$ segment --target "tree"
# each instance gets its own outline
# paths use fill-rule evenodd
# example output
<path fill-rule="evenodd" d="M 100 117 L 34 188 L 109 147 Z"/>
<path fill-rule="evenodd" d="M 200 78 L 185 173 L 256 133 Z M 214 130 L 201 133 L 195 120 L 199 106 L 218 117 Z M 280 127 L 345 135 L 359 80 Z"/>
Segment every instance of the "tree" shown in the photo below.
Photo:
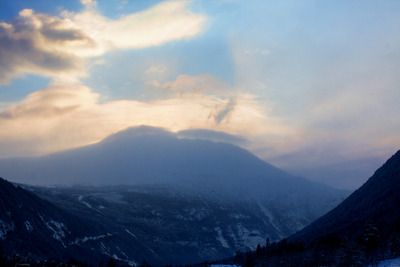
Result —
<path fill-rule="evenodd" d="M 367 252 L 369 252 L 375 249 L 377 246 L 380 240 L 380 237 L 378 229 L 370 223 L 366 226 L 366 227 L 364 231 L 363 240 L 364 245 L 366 246 Z"/>
<path fill-rule="evenodd" d="M 107 264 L 107 267 L 115 267 L 116 265 L 114 258 L 110 258 L 110 259 Z"/>
<path fill-rule="evenodd" d="M 143 260 L 139 266 L 140 267 L 150 267 L 150 266 L 147 262 L 146 260 Z"/>
<path fill-rule="evenodd" d="M 269 249 L 271 245 L 270 240 L 270 239 L 271 238 L 267 237 L 266 241 L 266 245 L 267 251 Z"/>
<path fill-rule="evenodd" d="M 260 244 L 258 244 L 256 250 L 256 255 L 257 257 L 261 257 L 262 255 L 262 250 Z"/>
<path fill-rule="evenodd" d="M 392 257 L 395 258 L 400 257 L 400 239 L 396 232 L 394 234 L 391 239 L 390 244 L 390 252 Z"/>
<path fill-rule="evenodd" d="M 255 262 L 251 251 L 250 251 L 246 253 L 246 258 L 245 267 L 253 267 L 255 266 Z"/>

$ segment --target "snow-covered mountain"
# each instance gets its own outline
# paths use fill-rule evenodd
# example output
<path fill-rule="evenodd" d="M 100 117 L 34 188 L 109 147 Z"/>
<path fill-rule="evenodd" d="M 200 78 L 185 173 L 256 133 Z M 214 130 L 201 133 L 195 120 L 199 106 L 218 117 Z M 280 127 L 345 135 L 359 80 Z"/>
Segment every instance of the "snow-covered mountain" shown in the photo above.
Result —
<path fill-rule="evenodd" d="M 103 241 L 107 245 L 110 241 L 112 236 L 107 228 L 103 225 L 90 218 L 83 219 L 78 216 L 58 207 L 47 201 L 42 199 L 22 188 L 8 182 L 0 177 L 0 250 L 8 256 L 17 255 L 34 259 L 49 259 L 65 260 L 76 257 L 77 254 L 81 260 L 89 262 L 96 262 L 110 258 L 101 252 L 100 242 L 95 243 L 91 240 Z"/>
<path fill-rule="evenodd" d="M 293 176 L 261 160 L 246 150 L 230 144 L 204 140 L 179 138 L 177 134 L 149 127 L 131 128 L 113 135 L 97 144 L 36 158 L 21 158 L 0 160 L 0 174 L 13 181 L 39 185 L 59 184 L 64 185 L 80 184 L 85 186 L 75 187 L 25 187 L 67 213 L 86 221 L 93 220 L 105 228 L 92 234 L 80 234 L 82 244 L 94 244 L 88 247 L 105 255 L 128 261 L 139 262 L 144 259 L 151 263 L 162 264 L 170 263 L 181 264 L 226 257 L 234 254 L 238 250 L 254 249 L 258 243 L 263 244 L 268 236 L 274 242 L 299 230 L 335 206 L 346 196 L 347 192 L 334 189 Z M 61 244 L 54 236 L 49 236 Z"/>

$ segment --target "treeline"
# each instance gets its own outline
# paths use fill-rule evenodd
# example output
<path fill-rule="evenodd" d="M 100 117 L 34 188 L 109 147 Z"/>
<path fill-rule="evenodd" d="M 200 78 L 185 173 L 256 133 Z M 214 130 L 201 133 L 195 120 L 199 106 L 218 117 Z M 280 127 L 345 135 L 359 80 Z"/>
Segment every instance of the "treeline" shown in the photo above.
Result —
<path fill-rule="evenodd" d="M 367 225 L 362 235 L 350 240 L 336 235 L 327 235 L 319 239 L 308 244 L 297 240 L 291 241 L 284 239 L 278 242 L 270 243 L 268 238 L 264 246 L 258 245 L 256 251 L 239 252 L 232 258 L 218 263 L 241 265 L 246 267 L 265 266 L 360 266 L 373 265 L 381 260 L 400 257 L 400 238 L 399 234 L 395 232 L 389 237 L 382 238 L 377 228 L 372 225 Z"/>
<path fill-rule="evenodd" d="M 48 259 L 44 259 L 40 260 L 30 257 L 23 257 L 17 254 L 11 255 L 6 255 L 0 245 L 0 266 L 3 267 L 90 267 L 94 266 L 82 261 L 80 261 L 72 258 L 67 261 L 56 260 Z M 127 266 L 125 265 L 120 264 L 116 261 L 114 259 L 110 258 L 107 262 L 101 261 L 95 266 L 102 267 L 110 267 Z"/>
<path fill-rule="evenodd" d="M 256 250 L 244 252 L 237 251 L 235 257 L 214 263 L 215 264 L 233 264 L 245 267 L 284 266 L 363 266 L 369 265 L 374 266 L 376 262 L 381 260 L 400 257 L 400 236 L 398 230 L 387 236 L 387 229 L 381 231 L 372 224 L 368 224 L 364 227 L 363 234 L 351 239 L 337 235 L 326 235 L 312 242 L 308 243 L 301 241 L 284 239 L 278 242 L 271 243 L 268 238 L 263 246 L 258 245 Z M 0 246 L 0 266 L 33 266 L 53 267 L 60 266 L 66 267 L 81 266 L 83 267 L 94 266 L 74 259 L 71 259 L 66 262 L 47 260 L 38 261 L 30 258 L 24 258 L 17 255 L 9 256 L 5 255 Z M 126 262 L 122 262 L 111 258 L 107 261 L 101 261 L 95 266 L 104 267 L 128 266 Z M 152 267 L 145 260 L 134 267 Z M 210 266 L 210 263 L 193 265 L 193 267 Z M 178 267 L 192 267 L 191 265 L 186 265 Z M 166 265 L 163 267 L 173 267 L 173 265 Z"/>
<path fill-rule="evenodd" d="M 145 259 L 140 264 L 136 265 L 129 264 L 125 262 L 117 260 L 113 258 L 109 258 L 109 260 L 101 260 L 95 265 L 74 259 L 69 259 L 68 261 L 54 260 L 46 259 L 48 260 L 39 260 L 29 257 L 22 257 L 16 254 L 11 256 L 5 254 L 0 244 L 0 267 L 124 267 L 128 266 L 133 267 L 152 267 Z M 192 267 L 192 265 L 167 265 L 169 264 L 160 267 Z"/>

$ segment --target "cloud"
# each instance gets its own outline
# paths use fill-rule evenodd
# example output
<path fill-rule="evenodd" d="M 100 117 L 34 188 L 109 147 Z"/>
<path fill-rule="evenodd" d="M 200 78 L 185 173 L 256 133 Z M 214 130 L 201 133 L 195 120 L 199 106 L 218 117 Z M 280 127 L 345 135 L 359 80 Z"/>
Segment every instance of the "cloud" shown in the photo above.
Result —
<path fill-rule="evenodd" d="M 99 95 L 91 92 L 89 88 L 82 86 L 58 86 L 54 87 L 51 87 L 44 90 L 35 92 L 29 95 L 26 99 L 4 111 L 0 112 L 0 118 L 9 120 L 21 118 L 32 118 L 36 117 L 45 118 L 58 117 L 68 113 L 74 112 L 77 109 L 94 105 L 97 102 Z"/>
<path fill-rule="evenodd" d="M 216 142 L 223 142 L 230 143 L 238 145 L 241 145 L 246 144 L 247 140 L 243 137 L 225 133 L 223 132 L 219 132 L 210 130 L 202 129 L 193 129 L 191 130 L 187 130 L 179 131 L 176 135 L 180 138 L 195 139 L 201 139 L 210 140 Z"/>
<path fill-rule="evenodd" d="M 97 3 L 97 1 L 95 0 L 80 0 L 81 3 L 86 6 L 96 5 Z"/>
<path fill-rule="evenodd" d="M 20 16 L 11 21 L 11 23 L 0 23 L 0 84 L 5 84 L 12 78 L 20 76 L 26 72 L 38 74 L 45 76 L 82 76 L 85 72 L 80 58 L 74 49 L 91 51 L 97 47 L 93 40 L 78 29 L 71 27 L 70 20 L 63 20 L 53 16 L 39 14 L 35 14 L 31 9 L 25 9 L 20 12 Z"/>
<path fill-rule="evenodd" d="M 18 16 L 9 22 L 0 22 L 0 84 L 6 84 L 12 79 L 21 76 L 25 73 L 32 73 L 65 81 L 76 82 L 86 74 L 85 67 L 85 59 L 100 56 L 108 51 L 116 49 L 136 49 L 161 45 L 168 42 L 191 38 L 201 33 L 204 27 L 206 17 L 192 12 L 188 8 L 188 1 L 168 1 L 156 5 L 145 10 L 114 20 L 109 19 L 101 15 L 93 8 L 89 8 L 80 13 L 62 12 L 62 17 L 45 14 L 37 14 L 31 9 L 23 9 Z M 83 4 L 92 6 L 96 1 L 82 0 Z"/>
<path fill-rule="evenodd" d="M 166 66 L 161 65 L 155 66 L 157 65 L 152 65 L 151 67 L 146 70 L 146 74 L 153 73 L 163 73 L 167 70 Z"/>
<path fill-rule="evenodd" d="M 225 102 L 222 108 L 219 108 L 211 113 L 210 116 L 212 116 L 218 125 L 220 123 L 229 116 L 235 108 L 237 103 L 236 98 L 231 97 L 226 103 Z"/>
<path fill-rule="evenodd" d="M 251 137 L 268 133 L 272 135 L 286 136 L 287 130 L 279 119 L 269 117 L 253 95 L 242 93 L 236 93 L 232 103 L 232 93 L 219 92 L 211 88 L 206 88 L 202 91 L 209 94 L 195 92 L 172 95 L 168 98 L 145 102 L 130 100 L 111 101 L 103 103 L 99 102 L 99 95 L 92 92 L 90 88 L 83 86 L 55 86 L 31 94 L 24 100 L 0 111 L 0 157 L 42 154 L 84 145 L 96 142 L 117 131 L 133 126 L 146 125 L 165 128 L 174 132 L 191 129 L 201 129 L 221 131 L 231 134 Z M 189 86 L 197 77 L 186 77 Z M 210 116 L 213 112 L 219 116 L 217 120 Z M 180 83 L 183 91 L 185 85 Z"/>
<path fill-rule="evenodd" d="M 104 47 L 105 50 L 114 49 L 136 49 L 161 45 L 167 42 L 191 38 L 197 35 L 203 31 L 206 18 L 204 15 L 196 14 L 187 9 L 189 1 L 165 1 L 150 8 L 136 13 L 125 16 L 117 20 L 112 20 L 100 15 L 95 10 L 90 10 L 76 14 L 72 14 L 64 13 L 69 18 L 85 32 Z"/>
<path fill-rule="evenodd" d="M 161 85 L 156 81 L 153 81 L 153 85 L 168 91 L 176 95 L 191 94 L 212 94 L 219 93 L 227 88 L 227 84 L 221 81 L 213 75 L 209 74 L 204 74 L 196 76 L 192 76 L 184 74 L 177 76 L 175 81 L 170 82 L 166 82 Z"/>

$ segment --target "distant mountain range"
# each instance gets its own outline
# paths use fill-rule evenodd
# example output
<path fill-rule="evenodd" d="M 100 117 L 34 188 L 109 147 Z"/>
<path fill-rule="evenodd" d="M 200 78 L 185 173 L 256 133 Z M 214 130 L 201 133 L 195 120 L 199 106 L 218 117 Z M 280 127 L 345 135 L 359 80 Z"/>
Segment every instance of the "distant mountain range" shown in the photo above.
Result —
<path fill-rule="evenodd" d="M 139 263 L 143 260 L 155 264 L 185 264 L 226 257 L 238 250 L 254 249 L 258 243 L 263 244 L 268 236 L 273 241 L 293 234 L 337 205 L 349 193 L 293 176 L 259 159 L 249 152 L 231 144 L 182 137 L 158 128 L 140 127 L 117 133 L 96 144 L 36 158 L 17 158 L 0 160 L 0 175 L 15 182 L 39 185 L 60 185 L 55 187 L 36 187 L 25 185 L 15 186 L 3 181 L 1 186 L 11 193 L 9 197 L 0 197 L 5 208 L 0 215 L 1 244 L 8 254 L 14 252 L 40 258 L 46 255 L 30 246 L 37 238 L 43 239 L 41 249 L 46 252 L 47 246 L 56 251 L 54 255 L 65 255 L 80 259 L 80 252 L 73 253 L 82 247 L 86 253 L 82 259 L 92 263 L 99 253 L 104 257 L 111 257 L 126 263 Z M 36 200 L 28 201 L 29 196 Z M 72 252 L 63 254 L 66 249 Z M 82 186 L 70 186 L 78 183 Z M 22 210 L 19 203 L 24 203 Z"/>

